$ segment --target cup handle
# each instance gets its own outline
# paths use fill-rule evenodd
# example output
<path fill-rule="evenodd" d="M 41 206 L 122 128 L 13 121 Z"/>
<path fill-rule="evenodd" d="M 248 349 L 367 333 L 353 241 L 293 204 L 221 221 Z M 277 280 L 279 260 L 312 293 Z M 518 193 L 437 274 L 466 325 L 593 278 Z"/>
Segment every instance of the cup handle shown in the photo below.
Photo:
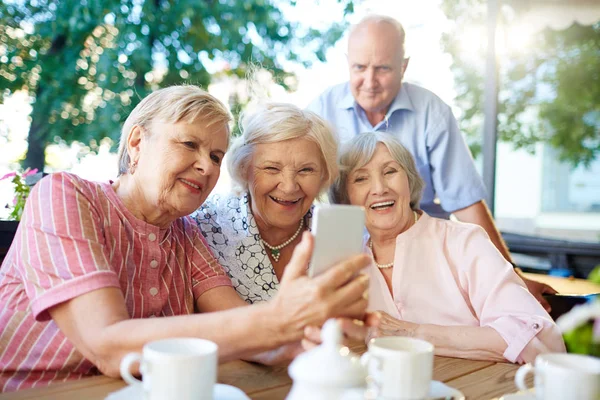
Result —
<path fill-rule="evenodd" d="M 378 398 L 382 392 L 383 361 L 378 357 L 366 352 L 361 356 L 360 361 L 363 367 L 367 368 L 368 374 L 367 381 L 368 379 L 369 394 L 370 398 Z M 370 361 L 375 363 L 373 374 L 372 375 L 369 366 Z"/>
<path fill-rule="evenodd" d="M 535 368 L 532 364 L 528 363 L 519 368 L 516 374 L 514 379 L 516 385 L 519 390 L 526 391 L 530 389 L 527 385 L 525 381 L 526 378 L 529 373 L 535 374 Z"/>
<path fill-rule="evenodd" d="M 143 383 L 142 381 L 136 378 L 131 374 L 130 369 L 131 365 L 136 362 L 141 364 L 142 360 L 142 355 L 139 353 L 129 353 L 121 360 L 120 367 L 120 374 L 124 381 L 131 385 L 142 385 Z"/>

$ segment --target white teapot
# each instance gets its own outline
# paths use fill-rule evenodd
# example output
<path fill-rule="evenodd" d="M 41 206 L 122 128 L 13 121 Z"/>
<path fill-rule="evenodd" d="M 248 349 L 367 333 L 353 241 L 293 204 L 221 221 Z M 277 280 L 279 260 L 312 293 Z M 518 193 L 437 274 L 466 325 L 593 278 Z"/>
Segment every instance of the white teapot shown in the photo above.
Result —
<path fill-rule="evenodd" d="M 364 395 L 367 373 L 365 367 L 361 364 L 359 356 L 353 353 L 346 347 L 341 345 L 342 334 L 340 326 L 334 319 L 330 319 L 324 325 L 321 332 L 322 345 L 299 355 L 290 365 L 288 371 L 290 376 L 293 380 L 293 386 L 286 400 L 355 400 L 364 399 Z"/>

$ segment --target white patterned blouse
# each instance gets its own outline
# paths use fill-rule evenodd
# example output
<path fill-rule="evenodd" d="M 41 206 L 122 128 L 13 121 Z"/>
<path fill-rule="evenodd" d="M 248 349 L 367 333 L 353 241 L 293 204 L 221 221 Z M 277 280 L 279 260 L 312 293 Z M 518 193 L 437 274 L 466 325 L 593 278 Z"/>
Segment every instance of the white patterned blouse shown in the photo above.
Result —
<path fill-rule="evenodd" d="M 251 303 L 267 301 L 276 294 L 279 287 L 279 282 L 267 253 L 262 243 L 256 221 L 250 209 L 249 195 L 246 193 L 240 196 L 231 195 L 213 195 L 196 211 L 191 215 L 198 225 L 215 257 L 232 280 L 233 287 L 246 302 Z M 305 216 L 305 226 L 310 227 L 313 205 Z"/>

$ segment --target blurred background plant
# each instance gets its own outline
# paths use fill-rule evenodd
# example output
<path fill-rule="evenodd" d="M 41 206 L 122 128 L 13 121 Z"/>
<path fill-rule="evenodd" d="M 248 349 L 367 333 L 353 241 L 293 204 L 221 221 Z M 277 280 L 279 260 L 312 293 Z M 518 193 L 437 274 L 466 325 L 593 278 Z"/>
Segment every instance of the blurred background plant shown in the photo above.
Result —
<path fill-rule="evenodd" d="M 600 294 L 585 304 L 574 307 L 571 311 L 563 315 L 556 321 L 563 334 L 568 353 L 586 354 L 600 357 Z M 600 285 L 600 264 L 588 275 L 588 280 Z"/>
<path fill-rule="evenodd" d="M 38 173 L 37 169 L 30 170 L 29 168 L 22 172 L 11 172 L 3 176 L 0 180 L 10 179 L 14 186 L 14 191 L 15 195 L 12 204 L 6 204 L 6 208 L 10 209 L 9 219 L 20 221 L 25 205 L 26 200 L 30 192 L 31 188 L 41 177 L 42 173 Z"/>

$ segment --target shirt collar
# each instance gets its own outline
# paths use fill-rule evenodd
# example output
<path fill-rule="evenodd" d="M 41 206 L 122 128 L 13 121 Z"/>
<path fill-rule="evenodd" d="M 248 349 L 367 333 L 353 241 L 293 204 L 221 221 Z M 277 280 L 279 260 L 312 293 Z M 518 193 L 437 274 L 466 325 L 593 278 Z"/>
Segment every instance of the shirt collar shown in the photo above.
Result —
<path fill-rule="evenodd" d="M 399 93 L 394 99 L 388 111 L 387 115 L 391 115 L 394 111 L 404 109 L 412 111 L 415 111 L 413 104 L 407 91 L 405 87 L 406 83 L 403 83 Z M 359 107 L 354 98 L 351 91 L 349 89 L 347 93 L 343 99 L 339 102 L 338 107 L 342 109 L 349 109 Z"/>

